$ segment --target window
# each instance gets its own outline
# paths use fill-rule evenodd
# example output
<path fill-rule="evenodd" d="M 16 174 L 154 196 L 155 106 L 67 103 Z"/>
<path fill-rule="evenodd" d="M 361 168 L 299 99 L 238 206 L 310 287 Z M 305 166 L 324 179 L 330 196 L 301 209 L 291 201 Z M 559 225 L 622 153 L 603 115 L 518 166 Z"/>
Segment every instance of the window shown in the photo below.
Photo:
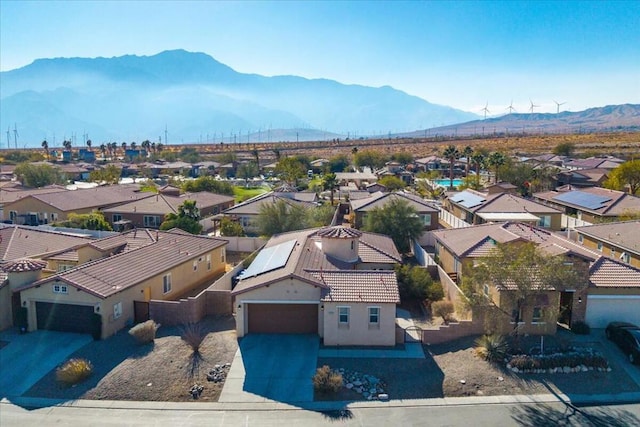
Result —
<path fill-rule="evenodd" d="M 598 251 L 602 252 L 603 248 L 603 244 L 602 242 L 598 242 L 597 247 Z"/>
<path fill-rule="evenodd" d="M 611 258 L 615 258 L 616 254 L 616 252 L 615 248 L 611 248 L 610 254 Z"/>
<path fill-rule="evenodd" d="M 346 325 L 350 324 L 349 323 L 350 311 L 350 307 L 338 307 L 338 316 L 339 324 Z"/>
<path fill-rule="evenodd" d="M 533 310 L 532 319 L 532 323 L 541 323 L 542 319 L 542 308 L 540 307 L 534 307 Z"/>
<path fill-rule="evenodd" d="M 583 244 L 583 241 L 584 239 L 582 234 L 579 234 L 578 237 L 578 242 L 581 244 Z"/>
<path fill-rule="evenodd" d="M 538 224 L 538 226 L 548 228 L 551 226 L 551 216 L 547 215 L 541 215 Z"/>
<path fill-rule="evenodd" d="M 163 276 L 163 293 L 169 293 L 171 290 L 171 273 L 169 273 Z"/>
<path fill-rule="evenodd" d="M 193 262 L 193 271 L 197 271 L 198 267 L 198 262 L 199 261 L 195 260 Z"/>
<path fill-rule="evenodd" d="M 68 292 L 67 286 L 65 285 L 56 284 L 54 285 L 53 286 L 53 292 L 56 293 L 63 294 L 67 294 Z"/>
<path fill-rule="evenodd" d="M 431 215 L 429 214 L 422 214 L 421 217 L 422 221 L 424 226 L 430 226 L 431 224 Z"/>
<path fill-rule="evenodd" d="M 159 217 L 155 216 L 145 215 L 143 219 L 143 222 L 145 227 L 149 227 L 156 228 L 160 226 L 161 222 Z"/>
<path fill-rule="evenodd" d="M 50 218 L 51 221 L 57 221 L 58 219 L 58 214 L 56 213 L 51 213 Z"/>
<path fill-rule="evenodd" d="M 221 250 L 221 263 L 225 263 L 226 251 L 225 247 L 224 249 L 223 247 Z"/>
<path fill-rule="evenodd" d="M 372 325 L 377 325 L 379 324 L 380 316 L 380 308 L 378 307 L 368 307 L 369 324 Z"/>
<path fill-rule="evenodd" d="M 207 269 L 208 271 L 211 270 L 211 256 L 209 253 L 206 257 Z"/>
<path fill-rule="evenodd" d="M 483 293 L 486 297 L 490 297 L 490 288 L 488 283 L 485 283 L 483 286 Z"/>
<path fill-rule="evenodd" d="M 59 272 L 63 272 L 71 269 L 75 267 L 74 265 L 70 264 L 59 264 L 57 268 L 58 273 Z"/>
<path fill-rule="evenodd" d="M 518 320 L 519 325 L 520 324 L 524 323 L 523 313 L 522 312 L 522 308 L 518 311 L 516 308 L 512 309 L 512 315 L 511 313 L 512 318 L 511 319 L 511 323 L 515 323 L 517 317 Z"/>
<path fill-rule="evenodd" d="M 121 221 L 122 219 L 122 215 L 120 214 L 113 214 L 112 217 L 112 222 L 114 222 Z"/>
<path fill-rule="evenodd" d="M 628 253 L 624 252 L 623 252 L 620 257 L 620 258 L 624 263 L 629 264 L 630 262 L 630 255 Z"/>
<path fill-rule="evenodd" d="M 113 317 L 114 319 L 118 319 L 122 314 L 122 302 L 117 302 L 119 303 L 114 304 L 113 309 Z"/>
<path fill-rule="evenodd" d="M 351 249 L 353 252 L 354 248 L 355 242 L 352 240 L 351 243 Z"/>

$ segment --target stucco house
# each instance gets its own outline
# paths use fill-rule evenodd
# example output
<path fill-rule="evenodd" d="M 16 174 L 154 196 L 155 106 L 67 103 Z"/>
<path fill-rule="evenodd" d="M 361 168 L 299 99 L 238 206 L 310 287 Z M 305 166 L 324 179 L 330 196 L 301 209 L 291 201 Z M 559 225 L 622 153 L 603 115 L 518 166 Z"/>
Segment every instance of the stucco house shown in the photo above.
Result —
<path fill-rule="evenodd" d="M 623 263 L 629 264 L 640 269 L 640 220 L 630 221 L 607 223 L 578 227 L 575 229 L 577 234 L 577 241 L 584 246 L 590 249 L 598 252 L 613 259 L 618 259 Z"/>
<path fill-rule="evenodd" d="M 127 237 L 134 236 L 131 246 L 115 255 L 82 264 L 77 267 L 23 285 L 16 289 L 20 294 L 21 306 L 27 308 L 28 330 L 45 329 L 94 334 L 95 337 L 105 338 L 141 319 L 136 318 L 135 302 L 146 303 L 153 299 L 164 300 L 175 300 L 191 290 L 212 282 L 225 271 L 225 251 L 226 241 L 207 237 L 189 235 L 181 232 L 169 232 L 133 230 L 123 236 L 117 236 L 105 242 L 96 242 L 96 249 L 129 244 Z M 140 233 L 146 235 L 142 242 L 135 242 L 135 236 Z"/>
<path fill-rule="evenodd" d="M 400 302 L 394 266 L 402 260 L 390 237 L 339 226 L 286 233 L 272 237 L 247 270 L 240 275 L 240 279 L 232 291 L 236 316 L 236 329 L 239 337 L 252 333 L 306 333 L 317 334 L 324 339 L 324 345 L 364 345 L 395 346 L 395 319 L 396 305 Z"/>

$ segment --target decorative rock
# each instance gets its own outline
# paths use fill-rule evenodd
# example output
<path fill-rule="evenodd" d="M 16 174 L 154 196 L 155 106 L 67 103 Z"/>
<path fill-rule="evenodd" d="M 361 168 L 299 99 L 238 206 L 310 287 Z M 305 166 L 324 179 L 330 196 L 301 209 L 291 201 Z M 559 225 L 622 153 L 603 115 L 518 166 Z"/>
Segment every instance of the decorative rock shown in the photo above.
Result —
<path fill-rule="evenodd" d="M 148 384 L 145 386 L 150 387 L 152 386 L 152 382 L 148 382 L 150 383 L 146 383 Z"/>
<path fill-rule="evenodd" d="M 355 386 L 351 383 L 348 383 L 344 386 L 348 389 L 351 389 Z"/>
<path fill-rule="evenodd" d="M 190 388 L 189 392 L 193 398 L 194 399 L 198 399 L 202 393 L 204 388 L 203 386 L 196 384 L 195 384 Z"/>
<path fill-rule="evenodd" d="M 382 401 L 385 401 L 389 399 L 389 395 L 385 393 L 382 393 L 378 394 L 378 399 Z"/>
<path fill-rule="evenodd" d="M 463 379 L 463 380 L 458 381 L 462 384 L 466 384 L 466 380 Z"/>
<path fill-rule="evenodd" d="M 498 376 L 500 377 L 497 377 L 497 380 L 501 382 L 505 380 L 504 379 L 502 376 Z"/>

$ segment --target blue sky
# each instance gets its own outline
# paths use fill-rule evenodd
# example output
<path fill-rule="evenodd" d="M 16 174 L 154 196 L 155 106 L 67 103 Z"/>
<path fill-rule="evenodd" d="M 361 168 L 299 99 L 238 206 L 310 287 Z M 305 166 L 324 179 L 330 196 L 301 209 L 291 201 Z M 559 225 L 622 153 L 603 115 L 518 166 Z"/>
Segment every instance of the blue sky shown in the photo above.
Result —
<path fill-rule="evenodd" d="M 277 2 L 67 1 L 0 1 L 0 70 L 4 71 L 21 67 L 43 57 L 109 57 L 127 54 L 150 55 L 177 48 L 206 53 L 240 72 L 268 75 L 297 75 L 310 78 L 330 78 L 344 83 L 377 86 L 389 85 L 432 102 L 479 113 L 487 101 L 492 115 L 504 114 L 511 101 L 518 112 L 527 112 L 531 99 L 538 107 L 536 111 L 556 112 L 555 100 L 567 103 L 561 108 L 573 111 L 610 104 L 640 103 L 640 2 L 588 1 L 474 2 L 470 1 L 412 2 L 285 1 Z"/>

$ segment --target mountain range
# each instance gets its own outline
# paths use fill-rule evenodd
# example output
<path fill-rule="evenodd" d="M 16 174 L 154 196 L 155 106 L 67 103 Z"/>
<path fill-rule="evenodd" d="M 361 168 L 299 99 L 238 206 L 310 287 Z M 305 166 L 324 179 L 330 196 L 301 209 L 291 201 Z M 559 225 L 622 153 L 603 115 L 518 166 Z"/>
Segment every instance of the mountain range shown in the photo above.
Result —
<path fill-rule="evenodd" d="M 14 128 L 18 131 L 17 146 L 38 147 L 44 138 L 53 146 L 60 146 L 65 138 L 82 145 L 87 137 L 95 143 L 114 141 L 160 141 L 164 143 L 230 142 L 322 139 L 351 136 L 396 133 L 401 130 L 419 129 L 433 123 L 452 124 L 479 118 L 475 114 L 431 103 L 388 86 L 376 88 L 357 85 L 347 85 L 325 79 L 310 79 L 294 76 L 264 76 L 240 73 L 205 54 L 174 50 L 151 56 L 128 55 L 110 58 L 67 58 L 39 59 L 24 67 L 0 73 L 0 129 L 7 130 L 7 139 L 3 136 L 0 146 L 15 145 Z"/>

